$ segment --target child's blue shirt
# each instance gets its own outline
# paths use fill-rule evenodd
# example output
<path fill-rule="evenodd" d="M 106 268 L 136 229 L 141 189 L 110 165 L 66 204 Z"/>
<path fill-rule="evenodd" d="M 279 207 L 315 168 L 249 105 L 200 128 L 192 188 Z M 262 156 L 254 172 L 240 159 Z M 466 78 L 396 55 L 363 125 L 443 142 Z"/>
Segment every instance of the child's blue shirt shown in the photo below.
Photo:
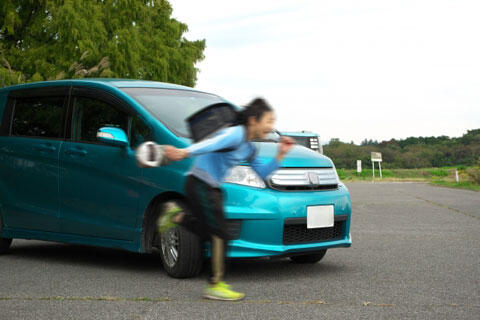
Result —
<path fill-rule="evenodd" d="M 250 164 L 252 168 L 261 178 L 265 180 L 267 176 L 278 168 L 279 164 L 275 158 L 266 163 L 262 163 L 255 157 L 251 157 L 255 155 L 255 148 L 253 144 L 246 140 L 246 128 L 243 126 L 235 126 L 221 130 L 218 134 L 211 138 L 194 144 L 187 148 L 190 156 L 196 156 L 194 164 L 189 174 L 191 174 L 215 187 L 219 187 L 231 169 L 242 162 L 251 159 Z M 224 149 L 231 149 L 231 151 L 219 152 Z"/>

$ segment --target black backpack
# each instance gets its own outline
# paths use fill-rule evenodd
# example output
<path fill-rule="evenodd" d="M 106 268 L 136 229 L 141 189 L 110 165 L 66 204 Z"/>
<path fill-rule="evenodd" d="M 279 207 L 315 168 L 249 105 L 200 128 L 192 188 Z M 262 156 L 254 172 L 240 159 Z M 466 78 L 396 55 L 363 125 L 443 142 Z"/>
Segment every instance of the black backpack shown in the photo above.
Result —
<path fill-rule="evenodd" d="M 238 119 L 239 115 L 232 104 L 223 102 L 210 105 L 198 111 L 190 116 L 186 119 L 191 136 L 194 142 L 197 142 L 211 137 L 220 130 L 231 126 L 238 125 Z M 234 147 L 232 148 L 226 148 L 216 152 L 229 152 L 237 149 Z M 249 163 L 256 155 L 256 147 L 254 152 L 247 160 Z"/>
<path fill-rule="evenodd" d="M 237 124 L 238 114 L 232 104 L 222 102 L 210 105 L 198 111 L 190 116 L 186 119 L 190 132 L 192 138 L 195 143 L 210 137 L 220 130 Z"/>

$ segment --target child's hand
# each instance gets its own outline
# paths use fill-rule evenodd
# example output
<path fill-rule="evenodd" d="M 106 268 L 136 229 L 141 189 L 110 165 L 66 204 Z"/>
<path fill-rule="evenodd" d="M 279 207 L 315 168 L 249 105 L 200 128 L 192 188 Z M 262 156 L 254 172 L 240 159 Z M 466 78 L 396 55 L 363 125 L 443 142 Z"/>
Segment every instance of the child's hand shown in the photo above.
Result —
<path fill-rule="evenodd" d="M 280 142 L 279 149 L 280 153 L 285 154 L 289 152 L 291 148 L 295 145 L 295 140 L 290 137 L 282 136 Z"/>
<path fill-rule="evenodd" d="M 179 161 L 187 157 L 188 157 L 188 151 L 185 149 L 181 149 L 177 148 L 168 145 L 164 147 L 164 150 L 165 156 L 168 160 L 173 161 Z"/>
<path fill-rule="evenodd" d="M 295 140 L 289 137 L 282 136 L 279 142 L 279 144 L 277 156 L 277 160 L 280 161 L 283 159 L 283 158 L 290 150 L 295 144 Z"/>

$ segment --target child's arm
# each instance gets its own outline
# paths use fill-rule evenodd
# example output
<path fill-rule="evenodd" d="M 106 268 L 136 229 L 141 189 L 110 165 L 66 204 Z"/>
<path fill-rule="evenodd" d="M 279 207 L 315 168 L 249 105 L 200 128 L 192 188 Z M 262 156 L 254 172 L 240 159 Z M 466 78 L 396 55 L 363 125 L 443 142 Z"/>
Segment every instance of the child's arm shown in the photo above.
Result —
<path fill-rule="evenodd" d="M 194 156 L 206 153 L 213 152 L 220 150 L 234 147 L 241 143 L 243 136 L 243 131 L 238 127 L 231 127 L 226 129 L 225 129 L 219 134 L 211 138 L 194 144 L 184 149 L 179 149 L 172 146 L 165 146 L 164 149 L 165 154 L 168 159 L 173 161 L 177 161 L 181 160 L 190 156 Z"/>
<path fill-rule="evenodd" d="M 278 169 L 280 165 L 276 158 L 275 158 L 270 161 L 266 163 L 264 163 L 260 162 L 257 158 L 254 158 L 250 163 L 250 165 L 255 172 L 264 180 L 274 171 Z"/>
<path fill-rule="evenodd" d="M 279 143 L 278 151 L 276 157 L 269 162 L 265 163 L 261 163 L 257 158 L 253 159 L 250 164 L 251 166 L 257 173 L 262 179 L 266 179 L 266 177 L 279 168 L 281 162 L 285 156 L 290 150 L 294 145 L 295 143 L 293 139 L 289 137 L 282 137 Z"/>

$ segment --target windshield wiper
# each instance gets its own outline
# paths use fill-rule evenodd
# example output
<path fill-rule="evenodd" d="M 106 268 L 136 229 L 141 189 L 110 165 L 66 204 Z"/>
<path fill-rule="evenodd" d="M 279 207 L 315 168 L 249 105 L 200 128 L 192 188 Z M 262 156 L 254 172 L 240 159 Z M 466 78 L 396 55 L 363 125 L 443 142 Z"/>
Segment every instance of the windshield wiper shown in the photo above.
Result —
<path fill-rule="evenodd" d="M 273 139 L 255 139 L 251 141 L 254 142 L 271 142 L 278 143 L 278 141 Z"/>

